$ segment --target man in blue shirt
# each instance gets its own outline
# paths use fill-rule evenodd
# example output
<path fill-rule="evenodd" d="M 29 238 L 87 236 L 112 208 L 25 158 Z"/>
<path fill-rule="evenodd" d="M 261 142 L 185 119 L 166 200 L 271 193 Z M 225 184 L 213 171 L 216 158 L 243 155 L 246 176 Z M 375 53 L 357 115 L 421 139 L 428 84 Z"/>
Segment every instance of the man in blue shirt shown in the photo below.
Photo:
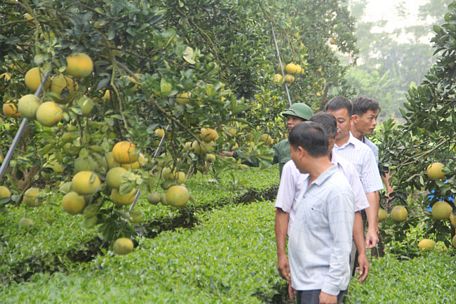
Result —
<path fill-rule="evenodd" d="M 305 122 L 295 126 L 289 134 L 290 152 L 291 158 L 300 172 L 309 174 L 304 182 L 308 185 L 297 204 L 295 220 L 290 224 L 289 239 L 289 254 L 292 286 L 297 292 L 298 303 L 342 303 L 345 294 L 350 280 L 349 256 L 351 251 L 354 215 L 354 197 L 352 189 L 344 175 L 331 162 L 328 157 L 328 138 L 324 130 L 319 124 L 312 122 Z"/>

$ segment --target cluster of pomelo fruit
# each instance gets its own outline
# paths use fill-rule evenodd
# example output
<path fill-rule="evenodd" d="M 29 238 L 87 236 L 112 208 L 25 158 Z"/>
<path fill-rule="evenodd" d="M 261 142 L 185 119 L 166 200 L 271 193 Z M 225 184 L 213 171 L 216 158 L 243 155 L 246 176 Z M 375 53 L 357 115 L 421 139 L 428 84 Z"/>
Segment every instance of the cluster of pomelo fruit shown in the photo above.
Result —
<path fill-rule="evenodd" d="M 66 146 L 73 147 L 76 140 L 81 148 L 74 152 L 74 174 L 71 181 L 63 184 L 60 189 L 64 194 L 61 204 L 64 211 L 72 215 L 83 214 L 87 226 L 95 226 L 102 216 L 100 212 L 105 197 L 112 201 L 111 207 L 116 208 L 132 205 L 139 193 L 139 186 L 135 182 L 139 177 L 132 170 L 142 168 L 148 160 L 136 148 L 134 144 L 128 141 L 117 142 L 107 154 L 99 145 L 83 140 L 86 134 L 70 123 L 65 125 L 66 131 L 62 136 L 63 150 L 67 153 Z M 78 115 L 89 116 L 95 105 L 92 99 L 78 91 L 78 81 L 93 73 L 94 63 L 87 54 L 77 53 L 66 57 L 67 64 L 64 72 L 48 77 L 40 67 L 34 67 L 25 74 L 25 86 L 33 93 L 22 96 L 18 102 L 6 102 L 3 106 L 3 113 L 9 117 L 25 117 L 47 127 L 53 127 L 69 118 L 76 108 Z M 185 183 L 187 178 L 184 172 L 166 167 L 161 172 L 163 193 L 153 192 L 147 197 L 152 204 L 160 202 L 175 207 L 184 207 L 191 197 Z M 219 136 L 215 129 L 202 128 L 198 139 L 185 145 L 188 149 L 208 162 L 214 162 L 216 158 L 215 154 L 211 153 Z M 42 204 L 44 196 L 40 188 L 32 187 L 23 194 L 22 202 L 31 207 L 36 207 Z M 113 251 L 118 254 L 125 254 L 132 251 L 134 247 L 133 242 L 128 238 L 119 238 L 113 244 Z M 128 220 L 133 224 L 139 223 L 144 218 L 140 211 L 130 210 Z M 187 103 L 191 97 L 191 92 L 182 92 L 176 95 L 176 102 L 182 105 Z M 0 200 L 11 198 L 11 192 L 7 187 L 0 186 Z M 165 137 L 165 129 L 156 129 L 155 134 L 161 138 Z M 33 219 L 23 219 L 23 226 L 33 226 Z M 110 99 L 110 94 L 108 89 L 102 99 Z M 44 93 L 36 93 L 41 84 Z M 63 173 L 63 165 L 61 169 L 58 173 Z"/>
<path fill-rule="evenodd" d="M 101 190 L 110 193 L 109 198 L 115 205 L 120 206 L 130 205 L 136 200 L 139 189 L 135 187 L 126 188 L 126 192 L 121 189 L 122 184 L 128 181 L 128 175 L 130 170 L 139 168 L 145 164 L 145 159 L 143 155 L 139 153 L 134 144 L 128 141 L 120 141 L 114 145 L 112 151 L 106 154 L 106 159 L 109 169 L 102 180 L 96 171 L 79 171 L 73 177 L 70 187 L 70 191 L 64 196 L 62 204 L 63 210 L 73 215 L 83 213 L 86 222 L 95 225 L 97 222 L 97 214 L 101 205 L 92 199 L 92 196 Z M 126 254 L 132 251 L 134 247 L 132 241 L 127 238 L 121 238 L 114 241 L 113 250 L 116 254 Z M 130 221 L 135 224 L 142 220 L 142 212 L 133 210 L 130 213 Z"/>
<path fill-rule="evenodd" d="M 441 200 L 436 202 L 432 205 L 432 209 L 430 215 L 434 221 L 445 221 L 449 220 L 452 226 L 456 228 L 456 216 L 453 212 L 453 208 L 448 202 Z M 439 162 L 435 162 L 426 167 L 426 174 L 429 179 L 434 180 L 445 180 L 444 164 Z M 407 209 L 403 206 L 398 205 L 394 207 L 391 211 L 391 217 L 394 222 L 403 222 L 407 220 L 408 214 Z M 421 250 L 430 250 L 434 249 L 436 242 L 430 239 L 423 239 L 419 241 L 418 246 Z M 388 215 L 386 211 L 380 208 L 379 213 L 379 221 L 385 220 Z M 456 237 L 453 237 L 452 243 L 456 248 Z"/>
<path fill-rule="evenodd" d="M 216 159 L 216 155 L 213 153 L 216 142 L 219 137 L 218 133 L 215 129 L 211 128 L 201 128 L 199 136 L 199 140 L 189 141 L 184 144 L 183 150 L 187 152 L 191 152 L 205 159 L 209 163 L 213 163 Z"/>
<path fill-rule="evenodd" d="M 78 87 L 76 79 L 84 78 L 92 74 L 94 65 L 92 60 L 86 53 L 75 53 L 66 58 L 66 64 L 65 74 L 61 73 L 48 78 L 43 84 L 43 90 L 46 92 L 44 100 L 33 94 L 27 94 L 21 97 L 18 102 L 8 101 L 3 104 L 3 112 L 5 116 L 12 117 L 24 117 L 32 120 L 36 119 L 41 125 L 50 127 L 54 126 L 63 119 L 66 104 L 71 100 Z M 35 93 L 44 79 L 44 71 L 38 67 L 34 67 L 27 71 L 24 77 L 26 87 L 32 92 Z M 88 115 L 91 111 L 94 105 L 92 100 L 88 97 L 84 97 L 77 101 L 83 115 Z"/>
<path fill-rule="evenodd" d="M 453 229 L 456 228 L 456 216 L 453 210 L 453 206 L 445 200 L 441 200 L 434 203 L 432 207 L 431 215 L 433 220 L 439 221 L 445 221 L 449 220 Z M 438 162 L 434 162 L 427 167 L 426 172 L 429 179 L 435 180 L 439 180 L 443 181 L 446 177 L 445 172 L 445 164 Z M 456 248 L 456 234 L 451 241 L 452 245 Z M 433 249 L 431 248 L 435 247 L 430 245 L 425 248 L 422 245 L 421 249 Z M 428 242 L 425 244 L 433 244 L 432 242 Z"/>
<path fill-rule="evenodd" d="M 277 84 L 283 84 L 284 82 L 288 84 L 288 85 L 292 84 L 295 80 L 297 75 L 302 74 L 304 73 L 304 69 L 298 64 L 291 62 L 292 63 L 288 63 L 285 67 L 285 73 L 286 73 L 283 77 L 282 74 L 277 73 L 273 75 L 273 82 Z"/>

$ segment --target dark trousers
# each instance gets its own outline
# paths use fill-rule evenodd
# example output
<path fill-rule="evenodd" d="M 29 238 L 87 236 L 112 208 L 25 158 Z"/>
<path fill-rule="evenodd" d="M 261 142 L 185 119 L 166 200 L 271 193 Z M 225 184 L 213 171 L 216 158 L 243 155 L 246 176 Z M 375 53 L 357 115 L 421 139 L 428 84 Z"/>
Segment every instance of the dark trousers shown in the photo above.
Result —
<path fill-rule="evenodd" d="M 297 291 L 297 304 L 318 304 L 320 303 L 319 298 L 321 290 L 306 290 L 304 291 Z M 337 302 L 338 304 L 342 304 L 343 302 L 344 297 L 348 291 L 344 290 L 346 291 L 340 291 L 339 295 L 337 297 Z"/>

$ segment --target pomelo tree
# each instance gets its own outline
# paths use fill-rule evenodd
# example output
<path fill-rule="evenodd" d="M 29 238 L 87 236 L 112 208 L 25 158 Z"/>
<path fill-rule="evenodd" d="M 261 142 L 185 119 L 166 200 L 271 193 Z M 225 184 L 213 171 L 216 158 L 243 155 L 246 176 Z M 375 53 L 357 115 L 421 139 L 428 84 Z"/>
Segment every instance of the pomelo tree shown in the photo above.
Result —
<path fill-rule="evenodd" d="M 452 240 L 447 237 L 450 230 L 454 236 L 454 229 L 450 227 L 448 208 L 448 204 L 456 192 L 456 183 L 455 176 L 456 164 L 455 160 L 456 144 L 454 122 L 456 118 L 455 102 L 456 86 L 454 82 L 456 40 L 456 2 L 449 6 L 449 11 L 445 15 L 443 24 L 434 26 L 435 35 L 432 40 L 435 50 L 436 62 L 426 75 L 424 80 L 419 86 L 411 85 L 407 95 L 407 101 L 401 111 L 405 124 L 398 124 L 391 120 L 384 122 L 380 138 L 383 163 L 388 164 L 392 170 L 395 187 L 397 191 L 411 196 L 413 200 L 421 200 L 415 204 L 421 208 L 427 216 L 416 219 L 413 223 L 415 228 L 420 226 L 423 233 L 434 233 L 439 240 L 443 240 L 450 245 Z M 431 192 L 431 196 L 425 196 Z"/>
<path fill-rule="evenodd" d="M 284 64 L 293 62 L 302 66 L 302 73 L 297 73 L 290 89 L 293 101 L 304 101 L 317 107 L 329 88 L 347 88 L 338 78 L 345 70 L 336 59 L 335 46 L 342 52 L 355 54 L 352 21 L 345 7 L 336 1 L 306 1 L 302 2 L 252 1 L 235 2 L 165 1 L 69 1 L 5 1 L 0 4 L 0 16 L 3 22 L 0 32 L 2 50 L 0 83 L 3 105 L 1 151 L 6 152 L 19 125 L 17 110 L 29 120 L 28 128 L 10 165 L 6 182 L 17 195 L 12 198 L 19 204 L 25 191 L 32 186 L 58 188 L 66 194 L 64 209 L 71 213 L 83 212 L 89 224 L 102 223 L 104 235 L 107 240 L 134 233 L 130 224 L 122 219 L 123 210 L 135 200 L 138 188 L 145 187 L 149 192 L 162 191 L 147 179 L 160 178 L 163 190 L 178 189 L 161 197 L 170 198 L 174 206 L 183 206 L 190 195 L 182 188 L 188 175 L 198 171 L 205 172 L 227 164 L 215 154 L 225 148 L 232 149 L 244 145 L 259 157 L 268 152 L 273 139 L 281 135 L 279 114 L 288 105 L 282 85 L 273 82 L 273 75 L 280 70 L 271 33 L 273 27 L 277 33 L 277 42 Z M 32 96 L 41 82 L 43 90 L 38 96 Z M 128 172 L 111 169 L 122 167 Z"/>

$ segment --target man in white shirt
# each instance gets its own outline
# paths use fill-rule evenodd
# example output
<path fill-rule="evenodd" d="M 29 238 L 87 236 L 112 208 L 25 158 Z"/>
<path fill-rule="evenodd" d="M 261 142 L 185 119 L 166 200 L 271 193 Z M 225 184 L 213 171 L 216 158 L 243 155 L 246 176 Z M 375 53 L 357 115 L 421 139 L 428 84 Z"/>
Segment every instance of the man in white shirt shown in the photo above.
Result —
<path fill-rule="evenodd" d="M 386 196 L 389 197 L 394 191 L 390 183 L 390 178 L 388 170 L 385 170 L 379 163 L 379 148 L 365 136 L 372 134 L 377 124 L 377 118 L 380 111 L 380 107 L 377 101 L 366 97 L 357 97 L 353 102 L 351 132 L 353 136 L 367 145 L 374 153 L 379 169 L 383 183 L 386 188 Z"/>
<path fill-rule="evenodd" d="M 343 173 L 330 162 L 328 155 L 328 138 L 321 125 L 313 122 L 304 122 L 294 127 L 289 134 L 290 154 L 295 165 L 301 173 L 307 173 L 307 178 L 303 181 L 307 187 L 295 204 L 296 208 L 295 216 L 289 227 L 289 252 L 292 287 L 297 291 L 298 303 L 316 304 L 321 303 L 342 303 L 350 278 L 349 256 L 351 251 L 354 215 L 354 197 L 352 189 Z"/>
<path fill-rule="evenodd" d="M 366 235 L 366 248 L 374 248 L 378 242 L 378 220 L 379 198 L 378 191 L 382 189 L 383 187 L 374 154 L 365 144 L 353 137 L 350 132 L 351 124 L 352 104 L 348 99 L 341 97 L 335 97 L 328 102 L 326 106 L 326 111 L 335 116 L 338 127 L 338 133 L 336 137 L 336 143 L 332 152 L 343 157 L 354 165 L 358 172 L 366 195 L 369 202 L 369 208 L 366 209 L 366 213 L 368 222 L 368 227 Z"/>
<path fill-rule="evenodd" d="M 278 264 L 278 270 L 282 277 L 289 280 L 289 268 L 288 259 L 286 253 L 286 238 L 288 228 L 294 219 L 297 206 L 295 204 L 306 188 L 304 181 L 307 177 L 306 173 L 302 175 L 291 160 L 284 165 L 275 206 L 276 208 L 276 225 L 275 229 L 276 233 Z M 358 173 L 352 164 L 342 158 L 330 153 L 329 157 L 332 163 L 338 167 L 347 179 L 355 195 L 355 218 L 353 238 L 359 253 L 358 262 L 360 273 L 359 280 L 363 281 L 367 278 L 369 266 L 365 252 L 362 217 L 360 212 L 369 206 Z M 314 115 L 310 120 L 321 124 L 328 135 L 329 151 L 332 151 L 334 144 L 337 131 L 337 124 L 335 118 L 330 114 L 321 112 Z"/>

